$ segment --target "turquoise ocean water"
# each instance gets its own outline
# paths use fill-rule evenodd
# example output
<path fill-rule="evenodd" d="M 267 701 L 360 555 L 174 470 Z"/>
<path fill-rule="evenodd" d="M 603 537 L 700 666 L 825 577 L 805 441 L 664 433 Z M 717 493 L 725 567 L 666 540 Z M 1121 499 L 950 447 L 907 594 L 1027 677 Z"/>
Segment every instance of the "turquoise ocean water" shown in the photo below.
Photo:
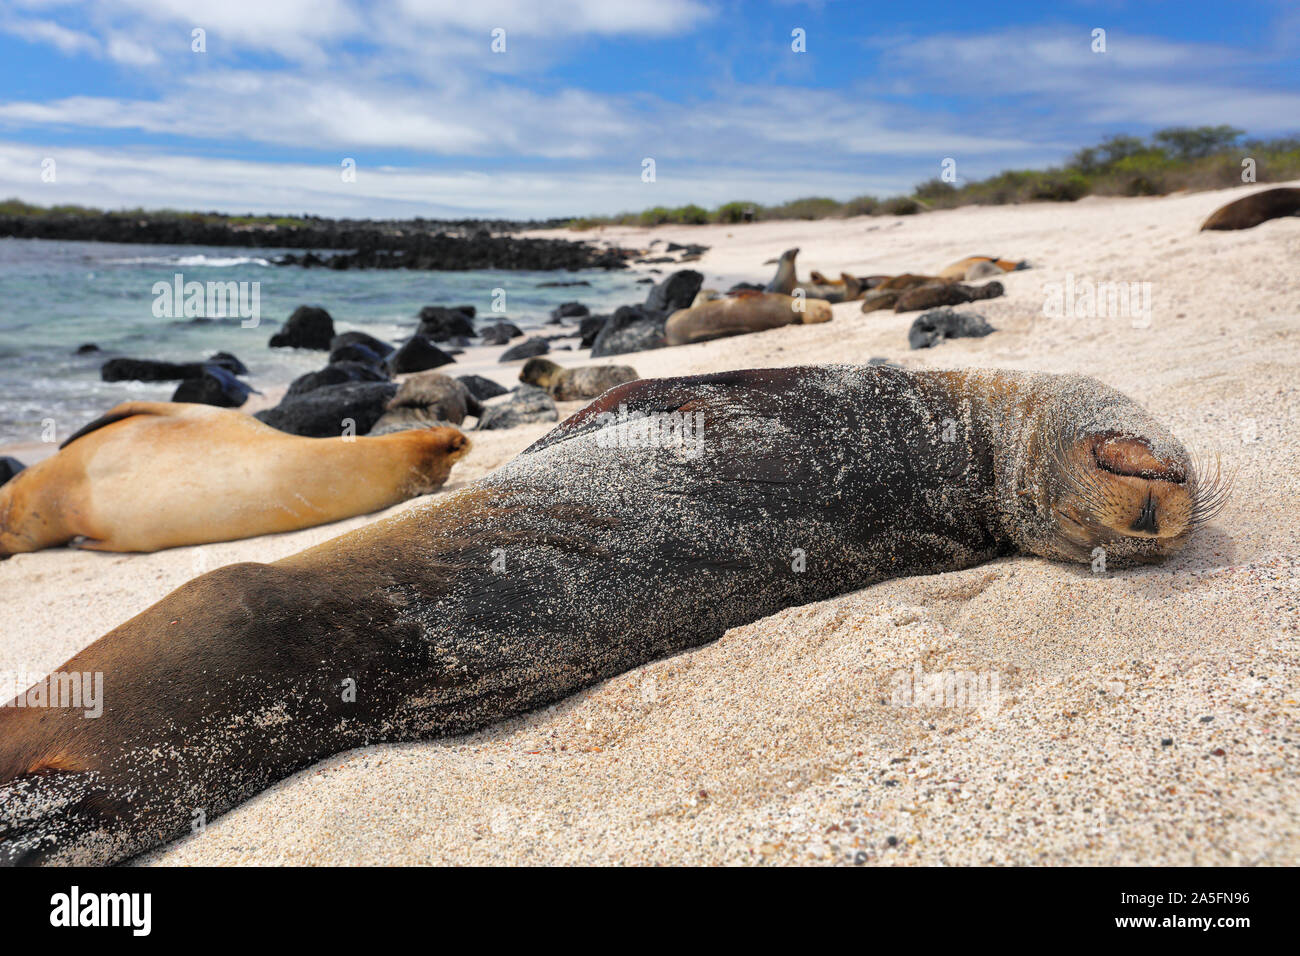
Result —
<path fill-rule="evenodd" d="M 337 332 L 360 329 L 397 345 L 414 330 L 419 309 L 425 305 L 475 305 L 480 320 L 508 319 L 527 331 L 543 328 L 552 308 L 565 301 L 581 301 L 597 313 L 644 299 L 646 287 L 636 285 L 634 272 L 557 272 L 358 270 L 339 271 L 269 265 L 277 250 L 0 239 L 0 444 L 40 441 L 43 421 L 53 419 L 62 438 L 119 401 L 131 399 L 168 400 L 177 383 L 100 382 L 99 367 L 109 358 L 117 355 L 173 361 L 198 361 L 217 351 L 231 351 L 249 367 L 248 382 L 257 389 L 275 388 L 325 364 L 326 353 L 269 348 L 266 342 L 298 304 L 320 305 L 332 313 Z M 186 282 L 260 282 L 260 325 L 246 329 L 238 318 L 203 321 L 154 315 L 156 282 L 172 283 L 179 272 Z M 591 286 L 544 288 L 542 282 L 587 280 Z M 505 312 L 492 312 L 495 289 L 504 289 Z M 76 355 L 83 342 L 99 345 L 99 353 Z"/>

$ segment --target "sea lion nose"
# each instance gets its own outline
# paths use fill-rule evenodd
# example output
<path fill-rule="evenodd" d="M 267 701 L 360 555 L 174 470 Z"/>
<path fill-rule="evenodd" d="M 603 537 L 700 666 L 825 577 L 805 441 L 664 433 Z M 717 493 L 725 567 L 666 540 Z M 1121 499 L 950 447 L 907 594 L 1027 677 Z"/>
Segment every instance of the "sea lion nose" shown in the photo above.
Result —
<path fill-rule="evenodd" d="M 1156 515 L 1156 507 L 1152 495 L 1148 493 L 1138 517 L 1130 527 L 1130 530 L 1154 535 L 1158 534 L 1158 525 Z"/>

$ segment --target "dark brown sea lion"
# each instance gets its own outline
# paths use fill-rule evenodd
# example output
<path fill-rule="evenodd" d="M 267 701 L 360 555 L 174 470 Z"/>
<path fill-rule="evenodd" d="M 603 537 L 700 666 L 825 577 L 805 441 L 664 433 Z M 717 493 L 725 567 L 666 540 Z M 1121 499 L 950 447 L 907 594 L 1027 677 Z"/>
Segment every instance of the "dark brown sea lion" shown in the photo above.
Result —
<path fill-rule="evenodd" d="M 1237 230 L 1251 228 L 1271 219 L 1300 214 L 1300 188 L 1288 187 L 1278 187 L 1257 192 L 1227 204 L 1215 211 L 1201 226 L 1201 230 Z"/>
<path fill-rule="evenodd" d="M 906 273 L 889 277 L 874 286 L 873 291 L 901 291 L 926 285 L 941 283 L 948 281 L 939 277 L 927 275 Z"/>
<path fill-rule="evenodd" d="M 609 389 L 639 379 L 635 369 L 624 365 L 598 365 L 567 369 L 548 359 L 536 357 L 527 361 L 521 370 L 519 377 L 520 381 L 545 389 L 558 401 L 571 401 L 595 398 Z"/>
<path fill-rule="evenodd" d="M 149 551 L 300 529 L 372 512 L 433 491 L 445 482 L 452 465 L 468 451 L 470 441 L 450 427 L 374 437 L 308 438 L 286 434 L 240 412 L 198 404 L 127 401 L 69 437 L 56 455 L 37 463 L 0 488 L 0 557 L 75 542 L 79 548 L 103 551 Z"/>
<path fill-rule="evenodd" d="M 668 346 L 681 345 L 761 331 L 793 324 L 814 324 L 829 321 L 833 314 L 827 301 L 770 293 L 741 293 L 731 296 L 701 301 L 698 297 L 695 304 L 672 314 L 664 326 Z"/>
<path fill-rule="evenodd" d="M 236 564 L 196 578 L 78 654 L 60 672 L 103 673 L 102 716 L 89 720 L 77 709 L 0 707 L 0 857 L 11 862 L 108 863 L 188 833 L 198 812 L 210 820 L 285 776 L 340 751 L 368 744 L 461 734 L 550 703 L 653 659 L 716 640 L 730 628 L 896 576 L 956 570 L 1016 551 L 1071 562 L 1094 562 L 1101 548 L 1110 566 L 1159 560 L 1182 547 L 1222 502 L 1222 489 L 1198 476 L 1183 446 L 1130 399 L 1090 378 L 992 371 L 913 372 L 889 367 L 831 366 L 756 370 L 630 383 L 607 392 L 496 472 L 455 493 L 271 564 Z"/>
<path fill-rule="evenodd" d="M 907 312 L 949 306 L 998 297 L 1004 293 L 1004 288 L 1000 282 L 992 281 L 983 285 L 973 286 L 960 283 L 936 283 L 908 289 L 901 293 L 895 303 L 894 308 L 896 312 Z"/>
<path fill-rule="evenodd" d="M 893 309 L 902 293 L 900 290 L 875 288 L 863 294 L 861 312 L 868 313 L 876 311 Z"/>

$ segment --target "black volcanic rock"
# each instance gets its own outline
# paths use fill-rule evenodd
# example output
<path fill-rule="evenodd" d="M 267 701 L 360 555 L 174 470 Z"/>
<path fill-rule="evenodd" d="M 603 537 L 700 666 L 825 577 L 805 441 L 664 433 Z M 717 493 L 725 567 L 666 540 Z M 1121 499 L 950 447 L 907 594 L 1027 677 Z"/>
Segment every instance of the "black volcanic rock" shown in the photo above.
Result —
<path fill-rule="evenodd" d="M 651 310 L 644 306 L 620 306 L 611 317 L 606 321 L 593 341 L 591 355 L 598 357 L 666 347 L 666 339 L 664 331 L 666 316 L 663 312 Z"/>
<path fill-rule="evenodd" d="M 381 354 L 360 343 L 352 343 L 339 346 L 331 350 L 329 357 L 329 365 L 344 362 L 351 362 L 367 364 L 378 366 L 384 363 L 387 354 Z"/>
<path fill-rule="evenodd" d="M 11 479 L 25 468 L 22 462 L 10 456 L 4 456 L 0 458 L 0 485 L 2 485 Z"/>
<path fill-rule="evenodd" d="M 500 357 L 499 362 L 504 362 L 535 357 L 544 355 L 550 350 L 549 341 L 539 338 L 531 338 L 506 350 Z"/>
<path fill-rule="evenodd" d="M 473 308 L 468 306 L 468 313 L 458 308 L 450 308 L 438 306 L 426 306 L 420 310 L 419 317 L 420 324 L 417 333 L 426 337 L 435 342 L 446 342 L 453 338 L 462 336 L 469 337 L 476 335 L 472 320 Z"/>
<path fill-rule="evenodd" d="M 130 380 L 148 382 L 176 381 L 198 377 L 203 374 L 203 363 L 179 363 L 142 359 L 122 358 L 108 359 L 101 368 L 101 380 L 107 382 L 113 382 Z"/>
<path fill-rule="evenodd" d="M 703 275 L 695 270 L 680 270 L 672 274 L 651 289 L 645 303 L 646 309 L 670 314 L 679 309 L 687 308 L 691 305 L 703 282 Z"/>
<path fill-rule="evenodd" d="M 349 331 L 334 336 L 329 343 L 331 352 L 348 345 L 361 345 L 384 358 L 396 351 L 393 345 L 361 331 Z"/>
<path fill-rule="evenodd" d="M 270 347 L 290 347 L 325 351 L 329 351 L 331 341 L 335 334 L 332 318 L 324 308 L 303 305 L 298 307 L 284 324 L 280 331 L 274 334 L 269 341 Z"/>
<path fill-rule="evenodd" d="M 100 352 L 101 350 L 97 344 L 91 343 L 85 343 L 78 347 L 75 354 L 84 354 Z"/>
<path fill-rule="evenodd" d="M 365 436 L 384 413 L 387 404 L 397 392 L 398 385 L 390 382 L 363 382 L 326 386 L 285 398 L 274 408 L 257 412 L 254 417 L 279 430 L 308 437 L 334 437 L 344 434 L 350 421 L 352 434 Z"/>
<path fill-rule="evenodd" d="M 480 401 L 484 401 L 502 395 L 507 394 L 510 390 L 492 380 L 480 375 L 463 375 L 457 377 L 457 380 L 464 384 L 474 398 Z"/>
<path fill-rule="evenodd" d="M 417 333 L 388 358 L 387 365 L 390 373 L 397 374 L 423 371 L 455 362 L 455 358 L 436 346 L 430 339 Z"/>
<path fill-rule="evenodd" d="M 517 386 L 511 399 L 505 403 L 485 408 L 476 428 L 488 430 L 511 428 L 535 422 L 552 422 L 558 420 L 558 409 L 552 396 L 542 389 L 526 384 Z"/>
<path fill-rule="evenodd" d="M 243 405 L 253 390 L 223 366 L 209 365 L 203 369 L 202 375 L 182 381 L 171 397 L 171 402 L 198 403 L 227 408 L 236 408 Z"/>
<path fill-rule="evenodd" d="M 596 315 L 583 318 L 579 324 L 579 333 L 582 348 L 591 348 L 600 331 L 609 317 L 608 315 Z"/>
<path fill-rule="evenodd" d="M 523 336 L 524 332 L 512 323 L 504 321 L 499 321 L 493 325 L 486 327 L 482 332 L 482 345 L 500 345 L 507 344 L 511 339 Z"/>
<path fill-rule="evenodd" d="M 322 387 L 357 382 L 388 382 L 389 377 L 385 368 L 373 364 L 348 361 L 332 362 L 322 369 L 304 374 L 293 380 L 285 394 L 292 396 L 302 394 Z"/>
<path fill-rule="evenodd" d="M 550 314 L 552 324 L 560 324 L 564 319 L 584 317 L 590 315 L 590 309 L 586 305 L 576 302 L 564 303 L 552 310 Z"/>
<path fill-rule="evenodd" d="M 206 364 L 221 367 L 235 375 L 248 375 L 248 369 L 238 358 L 229 352 L 222 351 L 213 354 L 206 360 Z"/>

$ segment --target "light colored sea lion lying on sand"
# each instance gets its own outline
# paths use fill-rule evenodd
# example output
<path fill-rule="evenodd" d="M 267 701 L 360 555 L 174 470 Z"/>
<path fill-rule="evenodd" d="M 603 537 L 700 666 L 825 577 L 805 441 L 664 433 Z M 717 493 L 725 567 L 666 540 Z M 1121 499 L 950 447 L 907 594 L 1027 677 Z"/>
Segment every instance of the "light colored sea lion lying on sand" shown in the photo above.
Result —
<path fill-rule="evenodd" d="M 22 471 L 0 488 L 0 557 L 69 543 L 88 550 L 144 552 L 300 529 L 376 511 L 442 486 L 453 464 L 469 450 L 469 440 L 454 428 L 421 429 L 377 437 L 307 438 L 284 433 L 240 412 L 199 404 L 126 401 L 72 435 L 57 454 Z"/>
<path fill-rule="evenodd" d="M 570 401 L 595 398 L 609 389 L 638 379 L 639 375 L 634 368 L 624 365 L 598 365 L 567 369 L 545 358 L 533 357 L 526 362 L 519 374 L 520 381 L 544 389 L 559 401 Z"/>
<path fill-rule="evenodd" d="M 1029 268 L 1028 262 L 1023 260 L 1018 262 L 993 256 L 969 256 L 944 268 L 939 274 L 939 278 L 952 281 L 969 280 L 984 278 L 1002 273 L 1021 270 Z M 987 267 L 992 265 L 993 269 Z"/>
<path fill-rule="evenodd" d="M 1257 192 L 1220 207 L 1201 225 L 1201 230 L 1237 230 L 1251 228 L 1271 219 L 1300 214 L 1300 188 L 1278 187 Z"/>
<path fill-rule="evenodd" d="M 673 313 L 666 322 L 665 333 L 668 346 L 680 345 L 760 331 L 792 324 L 815 324 L 829 321 L 833 314 L 827 301 L 773 293 L 750 293 L 701 301 L 699 296 L 691 307 Z"/>

